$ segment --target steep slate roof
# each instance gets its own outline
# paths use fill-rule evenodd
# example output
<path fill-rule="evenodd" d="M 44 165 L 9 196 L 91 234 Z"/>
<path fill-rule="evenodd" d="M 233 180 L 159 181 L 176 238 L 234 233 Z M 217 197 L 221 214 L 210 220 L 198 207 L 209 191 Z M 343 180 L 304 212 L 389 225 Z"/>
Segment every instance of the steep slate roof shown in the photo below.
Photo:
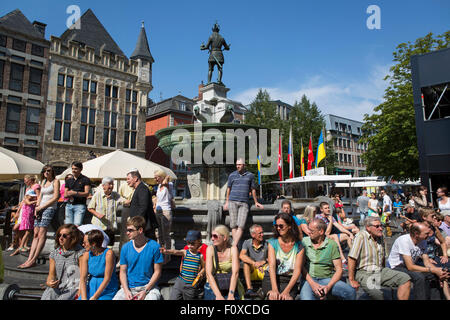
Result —
<path fill-rule="evenodd" d="M 136 59 L 140 58 L 150 60 L 153 64 L 154 60 L 150 52 L 146 32 L 144 27 L 144 23 L 142 21 L 142 25 L 141 29 L 136 45 L 135 49 L 132 54 L 131 53 L 130 59 Z"/>
<path fill-rule="evenodd" d="M 95 15 L 91 9 L 88 9 L 80 18 L 80 29 L 67 29 L 60 37 L 65 43 L 69 40 L 76 41 L 95 48 L 96 54 L 100 55 L 100 48 L 104 45 L 103 49 L 118 55 L 126 57 L 125 55 Z"/>
<path fill-rule="evenodd" d="M 186 106 L 186 111 L 182 111 L 178 109 L 175 105 L 175 101 L 181 101 L 189 103 L 193 106 L 194 102 L 193 100 L 188 98 L 181 95 L 179 95 L 169 98 L 157 103 L 153 103 L 149 108 L 150 114 L 147 114 L 147 118 L 163 113 L 170 111 L 175 111 L 179 113 L 185 113 L 191 115 L 192 115 L 192 113 L 191 106 Z"/>
<path fill-rule="evenodd" d="M 34 38 L 45 39 L 43 35 L 35 29 L 32 24 L 23 14 L 19 9 L 13 11 L 0 18 L 0 26 L 5 28 L 14 30 L 17 32 L 30 36 Z"/>

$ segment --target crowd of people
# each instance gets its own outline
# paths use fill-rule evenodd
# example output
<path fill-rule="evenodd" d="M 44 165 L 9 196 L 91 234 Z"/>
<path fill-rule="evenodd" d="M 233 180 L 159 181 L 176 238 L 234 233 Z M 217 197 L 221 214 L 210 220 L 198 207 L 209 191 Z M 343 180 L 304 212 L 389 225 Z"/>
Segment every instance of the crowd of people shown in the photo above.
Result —
<path fill-rule="evenodd" d="M 306 206 L 301 218 L 297 217 L 289 200 L 282 200 L 279 213 L 274 216 L 271 237 L 266 241 L 262 225 L 252 224 L 248 230 L 251 238 L 243 240 L 249 208 L 249 194 L 253 197 L 256 208 L 265 208 L 257 200 L 253 173 L 246 170 L 244 160 L 238 159 L 235 171 L 229 175 L 224 209 L 229 211 L 230 225 L 216 225 L 211 232 L 211 245 L 204 244 L 200 230 L 189 230 L 185 236 L 186 246 L 181 250 L 173 249 L 170 235 L 174 206 L 171 179 L 162 171 L 155 172 L 157 191 L 154 197 L 136 169 L 131 169 L 127 176 L 127 188 L 120 188 L 118 192 L 113 191 L 114 180 L 106 176 L 90 198 L 90 179 L 81 174 L 83 165 L 77 161 L 72 164 L 72 174 L 61 187 L 50 166 L 44 167 L 41 184 L 26 178 L 27 192 L 21 205 L 17 231 L 34 230 L 28 260 L 17 268 L 32 268 L 42 250 L 49 224 L 58 208 L 65 207 L 65 222 L 55 233 L 55 245 L 49 256 L 49 271 L 43 300 L 160 300 L 162 295 L 158 283 L 171 255 L 181 256 L 180 272 L 170 292 L 170 300 L 238 300 L 257 297 L 270 300 L 322 300 L 332 298 L 355 301 L 359 287 L 371 298 L 377 300 L 384 299 L 383 287 L 395 289 L 397 300 L 450 299 L 448 283 L 450 277 L 448 255 L 449 251 L 450 203 L 446 187 L 439 188 L 438 209 L 427 201 L 427 188 L 421 187 L 416 195 L 407 200 L 395 198 L 393 202 L 384 189 L 380 191 L 380 200 L 374 192 L 369 196 L 365 190 L 356 200 L 360 217 L 359 226 L 347 216 L 338 194 L 329 202 L 321 202 L 319 206 Z M 122 216 L 123 226 L 127 239 L 121 246 L 118 258 L 113 252 L 114 232 L 118 231 L 116 212 L 119 204 L 129 209 Z M 387 256 L 384 238 L 392 235 L 387 231 L 393 216 L 403 219 L 403 234 L 396 239 Z M 24 233 L 12 255 L 25 251 Z M 88 224 L 84 223 L 86 211 L 93 215 Z"/>

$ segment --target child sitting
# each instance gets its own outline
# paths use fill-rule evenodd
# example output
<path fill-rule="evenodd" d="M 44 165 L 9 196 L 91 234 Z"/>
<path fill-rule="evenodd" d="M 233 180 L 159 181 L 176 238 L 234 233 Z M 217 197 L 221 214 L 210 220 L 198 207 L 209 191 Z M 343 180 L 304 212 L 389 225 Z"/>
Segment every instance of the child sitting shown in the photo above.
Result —
<path fill-rule="evenodd" d="M 165 254 L 182 256 L 183 257 L 179 275 L 177 278 L 175 283 L 172 288 L 169 300 L 191 300 L 198 299 L 199 291 L 201 291 L 193 286 L 194 282 L 198 276 L 204 276 L 205 272 L 205 263 L 199 250 L 202 244 L 200 231 L 193 230 L 189 230 L 185 239 L 188 246 L 188 250 L 176 250 L 161 248 L 161 253 Z"/>

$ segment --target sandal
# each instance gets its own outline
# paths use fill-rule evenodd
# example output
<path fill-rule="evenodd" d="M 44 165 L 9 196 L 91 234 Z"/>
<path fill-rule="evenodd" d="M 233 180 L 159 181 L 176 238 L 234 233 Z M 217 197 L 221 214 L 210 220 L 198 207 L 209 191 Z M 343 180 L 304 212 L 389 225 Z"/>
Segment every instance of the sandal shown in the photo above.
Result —
<path fill-rule="evenodd" d="M 10 254 L 11 257 L 19 254 L 20 253 L 22 248 L 17 248 L 14 252 Z"/>

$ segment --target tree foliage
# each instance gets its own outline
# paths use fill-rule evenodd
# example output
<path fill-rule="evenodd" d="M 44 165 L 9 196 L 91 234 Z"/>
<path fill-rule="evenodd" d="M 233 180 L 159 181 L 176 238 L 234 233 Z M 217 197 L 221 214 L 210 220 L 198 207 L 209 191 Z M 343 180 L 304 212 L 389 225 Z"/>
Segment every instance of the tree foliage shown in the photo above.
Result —
<path fill-rule="evenodd" d="M 367 171 L 380 176 L 391 177 L 396 180 L 417 179 L 419 174 L 418 152 L 412 86 L 410 59 L 412 55 L 422 54 L 447 47 L 450 43 L 450 30 L 434 38 L 431 32 L 422 38 L 418 38 L 414 43 L 400 43 L 393 54 L 394 65 L 390 68 L 390 74 L 383 79 L 390 82 L 385 91 L 384 102 L 375 107 L 372 115 L 365 114 L 364 119 L 362 142 L 368 144 L 368 151 L 362 156 L 367 166 Z"/>

